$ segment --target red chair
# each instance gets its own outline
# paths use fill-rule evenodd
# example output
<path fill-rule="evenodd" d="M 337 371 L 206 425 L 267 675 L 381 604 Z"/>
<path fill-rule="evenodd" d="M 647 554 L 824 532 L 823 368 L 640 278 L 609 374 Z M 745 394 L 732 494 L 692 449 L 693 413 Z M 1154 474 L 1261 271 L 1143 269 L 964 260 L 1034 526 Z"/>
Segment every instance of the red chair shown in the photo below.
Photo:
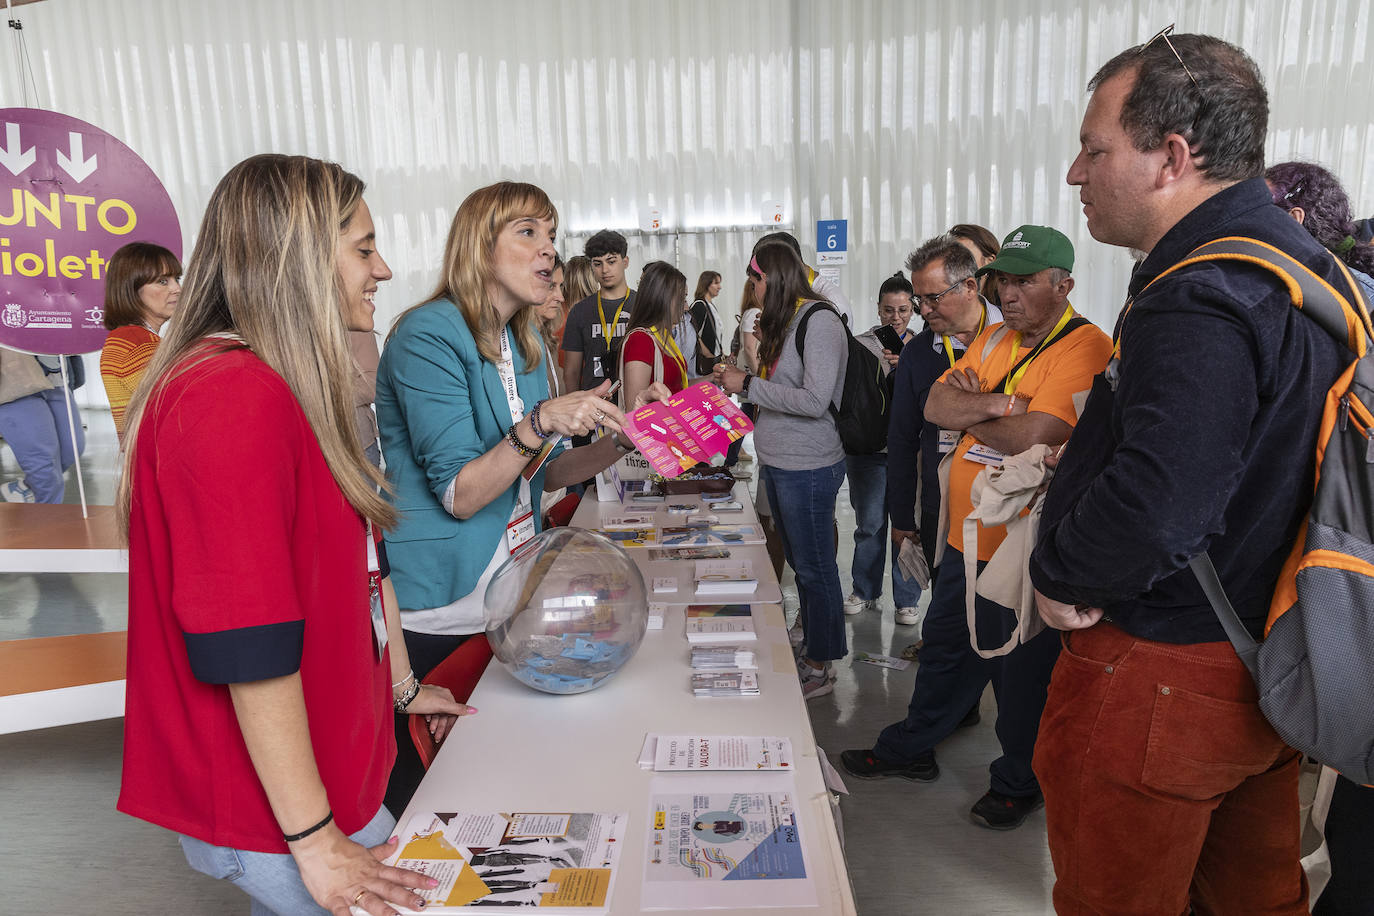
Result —
<path fill-rule="evenodd" d="M 452 653 L 423 679 L 421 683 L 445 687 L 449 689 L 457 701 L 466 703 L 494 654 L 484 634 L 476 634 L 466 640 Z M 428 769 L 437 753 L 438 745 L 433 739 L 423 716 L 414 715 L 409 717 L 409 728 L 412 741 L 424 768 Z"/>
<path fill-rule="evenodd" d="M 545 510 L 543 516 L 543 525 L 545 529 L 556 527 L 567 526 L 580 503 L 582 497 L 578 494 L 570 492 L 556 503 Z"/>

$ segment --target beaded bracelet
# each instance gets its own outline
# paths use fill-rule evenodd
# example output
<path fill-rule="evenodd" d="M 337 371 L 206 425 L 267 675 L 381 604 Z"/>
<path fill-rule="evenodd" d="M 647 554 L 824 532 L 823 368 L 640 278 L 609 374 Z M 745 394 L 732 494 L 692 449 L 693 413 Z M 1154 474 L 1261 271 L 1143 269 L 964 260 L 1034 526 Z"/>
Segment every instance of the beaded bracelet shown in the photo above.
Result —
<path fill-rule="evenodd" d="M 547 439 L 549 434 L 542 427 L 539 416 L 541 407 L 545 400 L 539 400 L 534 406 L 530 414 L 532 430 L 537 437 L 541 440 Z"/>
<path fill-rule="evenodd" d="M 539 453 L 538 449 L 531 448 L 525 445 L 519 438 L 516 425 L 512 424 L 509 428 L 506 436 L 507 440 L 511 446 L 518 454 L 527 459 L 536 457 Z"/>

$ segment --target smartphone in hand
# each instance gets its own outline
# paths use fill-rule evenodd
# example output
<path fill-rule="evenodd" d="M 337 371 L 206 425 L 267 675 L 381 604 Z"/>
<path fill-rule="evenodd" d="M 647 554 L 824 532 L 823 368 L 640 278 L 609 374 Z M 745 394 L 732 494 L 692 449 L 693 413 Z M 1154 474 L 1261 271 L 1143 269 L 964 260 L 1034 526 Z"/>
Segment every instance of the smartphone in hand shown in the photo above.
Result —
<path fill-rule="evenodd" d="M 883 347 L 895 355 L 899 354 L 903 348 L 904 344 L 901 338 L 890 325 L 882 325 L 877 328 L 875 335 Z"/>

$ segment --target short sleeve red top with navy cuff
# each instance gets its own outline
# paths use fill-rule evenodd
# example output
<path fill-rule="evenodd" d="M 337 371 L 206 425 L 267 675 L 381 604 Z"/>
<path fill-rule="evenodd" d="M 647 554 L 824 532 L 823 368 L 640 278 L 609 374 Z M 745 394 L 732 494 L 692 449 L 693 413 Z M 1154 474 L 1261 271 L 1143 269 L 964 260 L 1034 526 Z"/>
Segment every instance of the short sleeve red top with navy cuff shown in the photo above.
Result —
<path fill-rule="evenodd" d="M 651 372 L 655 361 L 655 350 L 662 350 L 649 331 L 641 328 L 636 328 L 631 330 L 624 340 L 624 363 L 639 362 L 649 365 Z M 685 389 L 688 379 L 684 374 L 681 365 L 668 352 L 662 352 L 663 377 L 657 380 L 662 381 L 671 393 L 677 393 Z"/>
<path fill-rule="evenodd" d="M 124 763 L 119 810 L 215 845 L 275 853 L 288 851 L 245 746 L 226 684 L 276 678 L 299 671 L 316 763 L 336 822 L 346 835 L 360 829 L 379 811 L 395 753 L 388 653 L 376 651 L 370 616 L 365 523 L 346 501 L 330 473 L 303 412 L 283 379 L 245 348 L 216 354 L 168 382 L 148 408 L 137 432 L 129 547 L 129 625 Z"/>

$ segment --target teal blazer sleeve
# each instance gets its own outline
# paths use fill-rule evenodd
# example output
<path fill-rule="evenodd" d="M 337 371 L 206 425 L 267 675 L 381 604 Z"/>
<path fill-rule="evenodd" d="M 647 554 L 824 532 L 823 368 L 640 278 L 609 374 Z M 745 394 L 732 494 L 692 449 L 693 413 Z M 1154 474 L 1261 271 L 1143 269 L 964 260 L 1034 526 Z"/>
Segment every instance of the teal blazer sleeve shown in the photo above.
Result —
<path fill-rule="evenodd" d="M 376 408 L 382 448 L 401 522 L 385 536 L 393 581 L 402 609 L 422 609 L 444 606 L 470 593 L 497 550 L 505 551 L 505 532 L 518 492 L 518 480 L 468 519 L 456 519 L 442 508 L 442 495 L 466 463 L 500 444 L 512 420 L 497 368 L 483 359 L 457 305 L 439 299 L 406 313 L 387 343 L 378 367 Z M 515 347 L 516 387 L 527 410 L 548 395 L 547 375 L 541 366 L 529 369 Z M 543 470 L 530 482 L 535 520 L 538 525 Z"/>

